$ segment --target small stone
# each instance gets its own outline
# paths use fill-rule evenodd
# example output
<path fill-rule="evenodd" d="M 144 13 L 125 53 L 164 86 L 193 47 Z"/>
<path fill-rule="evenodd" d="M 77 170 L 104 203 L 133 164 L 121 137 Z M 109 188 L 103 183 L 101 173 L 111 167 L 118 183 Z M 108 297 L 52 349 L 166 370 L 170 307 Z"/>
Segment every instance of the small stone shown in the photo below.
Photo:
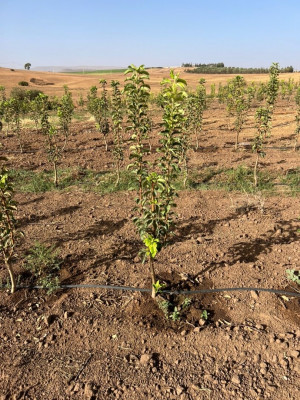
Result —
<path fill-rule="evenodd" d="M 71 317 L 72 315 L 72 313 L 68 311 L 65 311 L 64 314 L 64 319 L 67 319 Z"/>
<path fill-rule="evenodd" d="M 140 358 L 140 364 L 143 365 L 147 365 L 150 361 L 152 357 L 150 356 L 152 355 L 147 354 L 143 354 Z"/>
<path fill-rule="evenodd" d="M 91 383 L 87 383 L 84 388 L 84 395 L 86 399 L 90 400 L 93 396 L 94 392 L 93 394 L 93 387 Z"/>
<path fill-rule="evenodd" d="M 233 383 L 237 385 L 240 385 L 240 378 L 239 376 L 235 374 L 235 375 L 232 376 L 231 381 Z"/>
<path fill-rule="evenodd" d="M 185 389 L 181 386 L 179 384 L 176 388 L 176 393 L 178 396 L 182 394 L 184 390 Z"/>
<path fill-rule="evenodd" d="M 255 291 L 250 291 L 251 297 L 256 300 L 259 298 L 257 297 L 259 297 L 257 292 Z"/>
<path fill-rule="evenodd" d="M 290 352 L 291 357 L 296 358 L 298 358 L 300 356 L 300 352 L 298 350 L 294 350 Z"/>
<path fill-rule="evenodd" d="M 73 389 L 73 393 L 74 391 L 75 393 L 79 391 L 80 389 L 80 385 L 78 382 L 74 385 Z"/>

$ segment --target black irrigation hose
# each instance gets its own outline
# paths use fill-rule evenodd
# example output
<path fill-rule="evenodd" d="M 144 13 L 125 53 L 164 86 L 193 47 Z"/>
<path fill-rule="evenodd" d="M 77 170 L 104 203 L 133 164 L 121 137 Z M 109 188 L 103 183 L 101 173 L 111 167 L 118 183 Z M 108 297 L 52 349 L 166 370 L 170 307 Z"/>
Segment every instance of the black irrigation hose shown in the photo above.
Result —
<path fill-rule="evenodd" d="M 175 290 L 162 290 L 161 292 L 163 293 L 180 295 L 182 294 L 187 295 L 200 294 L 204 294 L 222 292 L 245 291 L 252 291 L 273 293 L 275 294 L 293 297 L 300 297 L 300 293 L 274 289 L 265 288 L 247 287 L 234 287 L 232 288 L 220 288 L 210 289 L 188 290 L 179 291 Z M 81 288 L 103 289 L 118 290 L 140 292 L 151 292 L 151 288 L 139 288 L 124 286 L 105 285 L 93 284 L 71 284 L 67 285 L 62 285 L 58 287 L 58 289 Z M 42 286 L 17 286 L 18 289 L 48 289 Z"/>

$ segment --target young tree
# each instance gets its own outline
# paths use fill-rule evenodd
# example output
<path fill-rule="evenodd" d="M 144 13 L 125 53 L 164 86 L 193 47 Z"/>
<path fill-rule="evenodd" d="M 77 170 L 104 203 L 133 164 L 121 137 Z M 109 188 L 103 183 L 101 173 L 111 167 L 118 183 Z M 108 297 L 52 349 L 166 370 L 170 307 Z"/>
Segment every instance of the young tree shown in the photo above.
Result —
<path fill-rule="evenodd" d="M 294 147 L 294 151 L 296 151 L 297 150 L 299 133 L 300 133 L 300 87 L 298 87 L 296 92 L 295 99 L 297 109 L 296 120 L 295 138 Z"/>
<path fill-rule="evenodd" d="M 29 70 L 30 70 L 31 64 L 32 63 L 27 63 L 24 65 L 24 69 Z"/>
<path fill-rule="evenodd" d="M 230 80 L 228 84 L 228 88 L 226 100 L 227 110 L 229 116 L 233 116 L 235 118 L 234 127 L 236 135 L 235 142 L 235 150 L 239 149 L 238 148 L 239 140 L 239 136 L 245 122 L 249 104 L 247 95 L 246 94 L 246 83 L 245 79 L 241 76 L 237 76 Z"/>
<path fill-rule="evenodd" d="M 63 148 L 59 144 L 58 136 L 58 132 L 56 128 L 50 124 L 49 119 L 49 112 L 50 104 L 48 96 L 40 93 L 41 109 L 41 123 L 42 131 L 46 138 L 45 143 L 46 150 L 49 162 L 52 164 L 53 168 L 54 176 L 53 180 L 56 187 L 58 186 L 58 176 L 57 167 L 58 163 L 61 158 Z"/>
<path fill-rule="evenodd" d="M 145 159 L 145 156 L 148 152 L 146 142 L 148 139 L 148 131 L 149 127 L 148 118 L 148 101 L 150 94 L 150 86 L 144 82 L 149 79 L 149 73 L 145 70 L 144 65 L 137 67 L 131 64 L 125 72 L 125 75 L 129 75 L 126 80 L 124 91 L 126 98 L 127 125 L 126 130 L 130 132 L 131 136 L 130 159 L 133 162 L 128 166 L 133 172 L 137 176 L 139 197 L 138 195 L 137 203 L 141 205 L 143 194 L 143 182 L 148 173 L 148 164 Z"/>
<path fill-rule="evenodd" d="M 59 120 L 60 127 L 64 136 L 64 145 L 62 150 L 64 150 L 67 144 L 67 142 L 69 135 L 69 131 L 73 113 L 74 113 L 74 105 L 72 99 L 72 95 L 68 89 L 68 88 L 65 84 L 64 89 L 64 94 L 61 99 L 60 101 L 60 105 L 58 106 L 57 113 Z"/>
<path fill-rule="evenodd" d="M 1 165 L 0 170 L 0 253 L 9 274 L 11 286 L 11 293 L 14 293 L 16 286 L 15 276 L 12 265 L 12 260 L 15 253 L 15 247 L 19 238 L 20 238 L 22 234 L 17 227 L 17 222 L 14 214 L 17 208 L 17 203 L 13 199 L 13 195 L 14 193 L 11 178 L 5 165 Z M 5 161 L 6 159 L 2 157 L 1 162 Z"/>
<path fill-rule="evenodd" d="M 107 91 L 106 86 L 107 82 L 104 78 L 98 82 L 101 84 L 102 89 L 101 102 L 100 100 L 102 119 L 99 128 L 104 137 L 106 151 L 108 151 L 107 134 L 108 136 L 110 128 L 109 123 L 109 103 Z"/>
<path fill-rule="evenodd" d="M 278 95 L 279 87 L 279 81 L 278 77 L 279 73 L 279 68 L 278 63 L 273 63 L 269 71 L 269 81 L 267 84 L 266 97 L 266 101 L 267 105 L 264 107 L 260 107 L 256 112 L 255 116 L 257 131 L 252 148 L 252 149 L 256 154 L 256 159 L 254 167 L 254 186 L 257 187 L 257 172 L 259 157 L 265 157 L 264 144 L 266 137 L 270 135 L 272 126 L 272 119 L 274 110 L 274 106 Z"/>
<path fill-rule="evenodd" d="M 112 80 L 111 85 L 113 90 L 112 97 L 111 113 L 112 121 L 112 128 L 114 137 L 113 154 L 115 159 L 117 175 L 116 185 L 118 185 L 120 178 L 120 167 L 122 162 L 124 158 L 123 141 L 122 134 L 122 123 L 123 119 L 122 100 L 121 93 L 119 89 L 119 82 Z"/>
<path fill-rule="evenodd" d="M 103 135 L 105 144 L 106 152 L 108 149 L 108 144 L 106 138 L 109 132 L 109 124 L 108 120 L 109 108 L 107 96 L 106 83 L 105 79 L 100 81 L 102 88 L 102 94 L 100 98 L 98 97 L 97 92 L 97 87 L 95 86 L 91 87 L 90 92 L 87 99 L 87 105 L 88 111 L 92 114 L 95 119 L 97 128 Z"/>
<path fill-rule="evenodd" d="M 164 79 L 162 83 L 164 88 L 162 94 L 163 98 L 162 102 L 163 108 L 163 120 L 159 150 L 160 156 L 157 162 L 153 167 L 156 171 L 150 172 L 146 175 L 142 175 L 142 186 L 141 209 L 138 217 L 134 219 L 141 237 L 145 246 L 144 251 L 144 255 L 149 261 L 150 270 L 152 285 L 152 297 L 154 298 L 156 293 L 155 288 L 157 284 L 154 264 L 156 255 L 167 242 L 174 228 L 174 213 L 173 209 L 176 205 L 174 200 L 177 195 L 174 185 L 174 181 L 178 176 L 181 170 L 182 142 L 185 121 L 184 112 L 184 100 L 186 96 L 185 88 L 187 83 L 171 70 L 170 74 L 170 79 Z"/>

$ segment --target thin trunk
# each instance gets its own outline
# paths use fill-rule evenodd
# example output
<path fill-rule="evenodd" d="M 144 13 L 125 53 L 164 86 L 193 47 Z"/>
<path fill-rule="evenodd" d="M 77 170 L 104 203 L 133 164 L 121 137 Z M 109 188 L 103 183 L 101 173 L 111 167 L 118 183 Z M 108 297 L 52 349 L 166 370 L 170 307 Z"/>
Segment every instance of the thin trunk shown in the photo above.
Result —
<path fill-rule="evenodd" d="M 118 186 L 120 179 L 120 169 L 119 162 L 118 160 L 116 164 L 117 174 L 117 179 L 115 185 Z"/>
<path fill-rule="evenodd" d="M 5 264 L 8 270 L 10 278 L 11 286 L 11 293 L 13 294 L 15 291 L 16 287 L 16 283 L 14 273 L 9 261 L 5 256 Z"/>
<path fill-rule="evenodd" d="M 107 152 L 108 150 L 108 144 L 106 139 L 106 135 L 104 135 L 105 148 Z"/>
<path fill-rule="evenodd" d="M 238 150 L 239 138 L 239 133 L 240 132 L 236 131 L 236 135 L 235 146 L 235 150 Z"/>
<path fill-rule="evenodd" d="M 257 155 L 254 168 L 254 186 L 257 187 L 257 169 L 259 157 L 259 156 L 258 152 Z"/>
<path fill-rule="evenodd" d="M 199 148 L 199 141 L 198 132 L 196 129 L 195 133 L 196 139 L 196 150 L 200 149 Z"/>
<path fill-rule="evenodd" d="M 54 183 L 56 188 L 58 185 L 58 179 L 57 168 L 57 164 L 54 160 L 53 162 L 54 174 Z"/>
<path fill-rule="evenodd" d="M 152 285 L 151 292 L 151 297 L 154 298 L 155 298 L 156 294 L 155 292 L 155 288 L 154 286 L 156 282 L 156 278 L 154 268 L 154 261 L 152 257 L 150 255 L 149 262 L 150 267 L 151 281 Z"/>
<path fill-rule="evenodd" d="M 19 143 L 20 151 L 22 154 L 23 152 L 23 146 L 20 134 L 18 131 L 17 135 Z"/>
<path fill-rule="evenodd" d="M 185 173 L 184 182 L 184 188 L 186 188 L 187 178 L 188 180 L 188 168 L 187 157 L 185 157 L 184 160 L 184 169 Z"/>
<path fill-rule="evenodd" d="M 297 149 L 298 140 L 298 136 L 297 134 L 296 139 L 294 145 L 294 150 L 296 153 Z"/>
<path fill-rule="evenodd" d="M 65 136 L 64 143 L 62 148 L 62 152 L 64 152 L 67 144 L 68 139 L 68 135 L 65 134 Z"/>

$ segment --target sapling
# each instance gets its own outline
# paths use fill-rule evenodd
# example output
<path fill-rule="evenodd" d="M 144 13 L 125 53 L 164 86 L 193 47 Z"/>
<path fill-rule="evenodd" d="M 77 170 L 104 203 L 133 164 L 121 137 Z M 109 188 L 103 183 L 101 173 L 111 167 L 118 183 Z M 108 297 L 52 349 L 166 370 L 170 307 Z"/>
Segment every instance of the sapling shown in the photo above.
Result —
<path fill-rule="evenodd" d="M 12 260 L 15 254 L 15 247 L 19 238 L 21 237 L 22 233 L 17 227 L 17 222 L 14 215 L 17 208 L 17 203 L 13 199 L 13 194 L 14 194 L 12 182 L 8 170 L 5 165 L 2 165 L 0 171 L 0 252 L 5 265 L 9 274 L 11 286 L 11 293 L 14 293 L 16 286 L 15 276 L 12 265 Z M 5 161 L 5 158 L 1 158 L 1 161 Z"/>
<path fill-rule="evenodd" d="M 204 111 L 207 107 L 207 98 L 205 84 L 205 78 L 204 80 L 203 78 L 199 80 L 199 85 L 196 90 L 195 103 L 195 122 L 196 144 L 196 149 L 200 148 L 199 147 L 199 135 L 202 130 L 203 124 L 203 115 Z"/>
<path fill-rule="evenodd" d="M 125 75 L 130 75 L 125 79 L 126 83 L 124 88 L 124 92 L 126 96 L 126 102 L 127 124 L 126 130 L 130 133 L 131 137 L 130 158 L 132 161 L 128 168 L 132 170 L 137 177 L 138 185 L 138 194 L 137 203 L 141 205 L 143 194 L 143 182 L 148 174 L 148 164 L 144 157 L 148 152 L 147 146 L 145 145 L 148 139 L 148 132 L 149 128 L 148 117 L 148 101 L 150 94 L 150 86 L 144 82 L 149 78 L 149 74 L 142 65 L 138 67 L 131 64 L 125 72 Z"/>
<path fill-rule="evenodd" d="M 21 135 L 21 116 L 23 112 L 24 114 L 24 102 L 22 99 L 13 97 L 9 99 L 8 103 L 8 107 L 11 111 L 12 120 L 13 124 L 13 132 L 16 133 L 19 144 L 21 154 L 22 152 L 23 154 L 23 143 Z"/>
<path fill-rule="evenodd" d="M 102 119 L 99 128 L 104 137 L 106 151 L 108 151 L 107 135 L 108 135 L 110 127 L 109 126 L 109 104 L 107 91 L 106 86 L 107 83 L 105 79 L 103 79 L 98 82 L 100 83 L 102 88 L 101 103 L 101 109 Z"/>
<path fill-rule="evenodd" d="M 174 71 L 170 71 L 170 79 L 164 79 L 162 82 L 163 88 L 163 129 L 160 133 L 161 137 L 159 151 L 161 154 L 158 164 L 162 174 L 166 182 L 166 189 L 164 202 L 166 210 L 165 219 L 170 232 L 173 221 L 172 220 L 172 209 L 175 205 L 174 200 L 176 193 L 173 183 L 180 173 L 181 167 L 181 163 L 186 161 L 182 159 L 183 152 L 186 156 L 186 152 L 184 148 L 185 142 L 183 139 L 184 126 L 186 121 L 184 106 L 184 102 L 187 96 L 186 90 L 186 80 L 179 78 L 179 74 L 175 74 Z"/>
<path fill-rule="evenodd" d="M 39 126 L 41 114 L 42 104 L 40 96 L 37 96 L 37 97 L 30 101 L 29 107 L 29 111 L 31 119 L 33 120 L 35 124 L 36 129 L 37 131 Z"/>
<path fill-rule="evenodd" d="M 238 150 L 239 138 L 240 134 L 246 119 L 246 115 L 249 107 L 249 102 L 248 98 L 246 94 L 246 83 L 245 79 L 241 76 L 237 76 L 229 81 L 228 86 L 227 96 L 225 100 L 226 102 L 228 115 L 235 117 L 234 126 L 236 135 L 235 140 L 235 150 Z"/>
<path fill-rule="evenodd" d="M 274 107 L 278 96 L 279 86 L 279 78 L 278 80 L 279 72 L 279 67 L 278 63 L 273 63 L 270 68 L 269 71 L 269 80 L 267 86 L 267 97 L 266 102 L 267 100 L 267 105 L 272 115 L 273 115 Z"/>
<path fill-rule="evenodd" d="M 0 132 L 2 129 L 3 125 L 2 120 L 4 116 L 5 112 L 5 103 L 6 99 L 5 88 L 4 86 L 0 86 Z"/>
<path fill-rule="evenodd" d="M 187 83 L 181 79 L 172 70 L 170 73 L 170 79 L 165 79 L 161 82 L 164 88 L 162 93 L 163 119 L 159 151 L 160 155 L 157 165 L 160 170 L 160 174 L 152 173 L 144 180 L 146 190 L 143 191 L 143 201 L 142 199 L 143 211 L 142 215 L 137 221 L 138 227 L 146 229 L 147 236 L 144 242 L 149 260 L 152 277 L 152 285 L 155 281 L 154 262 L 154 258 L 161 248 L 167 244 L 167 241 L 174 228 L 174 213 L 173 209 L 176 205 L 174 201 L 177 194 L 173 185 L 174 181 L 178 176 L 180 172 L 180 166 L 182 151 L 182 133 L 184 129 L 185 120 L 184 111 L 184 100 L 186 96 L 185 88 Z M 156 292 L 152 289 L 152 298 Z"/>
<path fill-rule="evenodd" d="M 72 96 L 66 85 L 64 87 L 64 94 L 60 100 L 60 105 L 58 106 L 57 113 L 59 120 L 60 127 L 63 133 L 64 137 L 64 145 L 63 150 L 64 150 L 67 144 L 68 139 L 69 135 L 69 131 L 72 118 L 72 116 L 74 113 L 74 105 L 72 100 Z"/>
<path fill-rule="evenodd" d="M 255 116 L 257 132 L 253 142 L 252 149 L 256 154 L 256 158 L 254 168 L 254 186 L 257 187 L 257 172 L 258 162 L 260 157 L 265 157 L 266 154 L 264 150 L 264 142 L 265 138 L 269 135 L 271 127 L 271 113 L 269 109 L 265 107 L 260 107 L 256 112 Z"/>
<path fill-rule="evenodd" d="M 296 125 L 295 134 L 294 151 L 296 151 L 297 150 L 299 134 L 300 132 L 300 87 L 298 87 L 296 93 L 295 97 L 296 107 L 297 112 L 296 115 Z"/>
<path fill-rule="evenodd" d="M 45 143 L 46 147 L 46 151 L 48 158 L 49 162 L 53 165 L 54 176 L 53 180 L 55 186 L 58 186 L 58 180 L 57 165 L 62 155 L 63 147 L 59 146 L 58 136 L 58 132 L 56 128 L 50 124 L 49 119 L 49 111 L 50 105 L 49 101 L 48 96 L 44 95 L 45 94 L 40 94 L 41 108 L 41 122 L 42 132 L 46 138 Z"/>
<path fill-rule="evenodd" d="M 104 135 L 105 147 L 108 151 L 108 146 L 107 142 L 106 137 L 109 132 L 108 113 L 109 110 L 108 103 L 106 85 L 106 80 L 101 80 L 100 82 L 102 86 L 102 94 L 100 98 L 98 96 L 98 91 L 96 86 L 91 87 L 90 92 L 87 98 L 87 107 L 88 111 L 92 114 L 96 122 L 96 126 L 99 131 Z"/>
<path fill-rule="evenodd" d="M 122 162 L 124 158 L 123 141 L 122 134 L 122 123 L 123 119 L 122 100 L 121 93 L 119 87 L 119 82 L 112 80 L 111 85 L 113 90 L 112 95 L 111 113 L 112 123 L 112 128 L 114 137 L 113 148 L 113 155 L 115 160 L 116 170 L 117 174 L 116 185 L 118 185 L 120 178 L 120 167 Z"/>
<path fill-rule="evenodd" d="M 254 186 L 257 187 L 257 169 L 258 165 L 259 157 L 265 157 L 264 145 L 264 141 L 266 137 L 270 135 L 272 126 L 271 124 L 274 110 L 274 106 L 278 95 L 279 87 L 279 81 L 278 77 L 279 73 L 279 68 L 278 63 L 273 63 L 269 70 L 269 80 L 266 86 L 266 101 L 267 105 L 265 107 L 261 107 L 257 110 L 255 115 L 256 125 L 257 130 L 252 149 L 256 154 L 256 158 L 254 168 Z"/>

